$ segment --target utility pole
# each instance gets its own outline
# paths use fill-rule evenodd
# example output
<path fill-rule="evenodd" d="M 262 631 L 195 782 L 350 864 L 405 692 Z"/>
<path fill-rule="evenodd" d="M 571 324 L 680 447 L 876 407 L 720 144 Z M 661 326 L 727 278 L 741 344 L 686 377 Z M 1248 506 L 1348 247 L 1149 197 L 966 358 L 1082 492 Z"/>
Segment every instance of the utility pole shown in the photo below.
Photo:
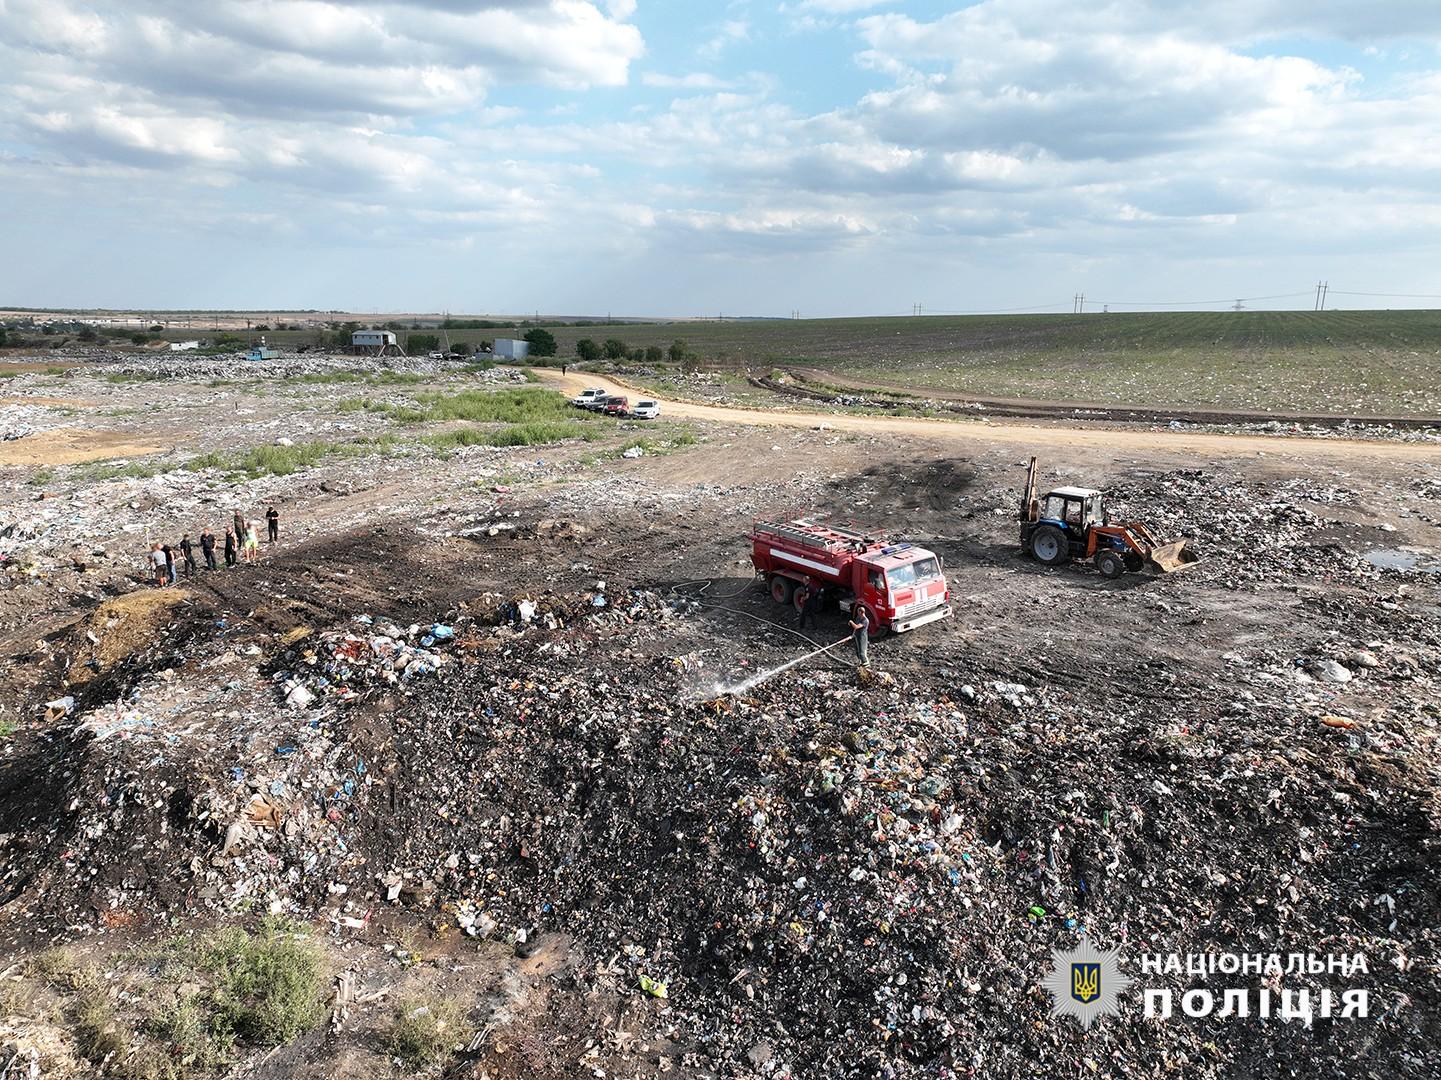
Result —
<path fill-rule="evenodd" d="M 1324 309 L 1325 299 L 1325 293 L 1328 288 L 1328 283 L 1318 281 L 1316 288 L 1316 298 L 1313 310 L 1319 311 Z"/>
<path fill-rule="evenodd" d="M 1320 310 L 1324 311 L 1329 291 L 1329 282 L 1323 282 L 1320 300 Z"/>
<path fill-rule="evenodd" d="M 1084 293 L 1079 293 L 1074 295 L 1073 300 L 1073 314 L 1079 314 L 1084 312 L 1085 297 Z"/>

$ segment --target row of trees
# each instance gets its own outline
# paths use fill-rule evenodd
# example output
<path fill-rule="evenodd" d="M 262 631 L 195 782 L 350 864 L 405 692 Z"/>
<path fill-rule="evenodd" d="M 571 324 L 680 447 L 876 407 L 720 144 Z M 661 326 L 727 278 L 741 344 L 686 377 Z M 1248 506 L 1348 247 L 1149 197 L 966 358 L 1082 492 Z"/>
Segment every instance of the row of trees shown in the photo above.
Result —
<path fill-rule="evenodd" d="M 633 362 L 659 364 L 668 356 L 672 363 L 681 364 L 690 354 L 685 340 L 676 339 L 666 351 L 657 345 L 631 348 L 621 339 L 611 338 L 599 344 L 592 339 L 584 338 L 577 342 L 576 355 L 581 361 L 588 362 L 604 358 L 612 360 L 628 359 Z"/>

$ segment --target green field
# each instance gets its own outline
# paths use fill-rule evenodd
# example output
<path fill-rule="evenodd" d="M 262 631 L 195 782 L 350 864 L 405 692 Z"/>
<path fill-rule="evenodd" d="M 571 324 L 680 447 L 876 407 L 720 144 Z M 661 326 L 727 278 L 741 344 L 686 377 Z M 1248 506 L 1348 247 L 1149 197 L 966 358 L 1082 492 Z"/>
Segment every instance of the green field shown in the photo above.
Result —
<path fill-rule="evenodd" d="M 1396 312 L 1228 312 L 949 317 L 679 324 L 625 328 L 621 335 L 631 345 L 666 344 L 681 337 L 708 363 L 734 368 L 808 367 L 855 379 L 886 383 L 921 394 L 930 391 L 1058 400 L 1292 411 L 1341 411 L 1441 415 L 1441 311 Z M 571 352 L 580 332 L 556 330 L 563 352 Z"/>

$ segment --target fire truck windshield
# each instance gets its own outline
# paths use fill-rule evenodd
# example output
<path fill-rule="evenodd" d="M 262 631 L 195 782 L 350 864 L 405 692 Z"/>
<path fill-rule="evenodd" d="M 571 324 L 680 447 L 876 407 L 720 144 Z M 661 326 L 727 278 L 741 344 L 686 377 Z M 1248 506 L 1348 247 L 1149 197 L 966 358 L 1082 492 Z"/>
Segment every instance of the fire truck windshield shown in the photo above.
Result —
<path fill-rule="evenodd" d="M 939 567 L 935 557 L 926 557 L 888 571 L 887 578 L 890 589 L 909 587 L 919 582 L 933 579 L 939 575 Z"/>

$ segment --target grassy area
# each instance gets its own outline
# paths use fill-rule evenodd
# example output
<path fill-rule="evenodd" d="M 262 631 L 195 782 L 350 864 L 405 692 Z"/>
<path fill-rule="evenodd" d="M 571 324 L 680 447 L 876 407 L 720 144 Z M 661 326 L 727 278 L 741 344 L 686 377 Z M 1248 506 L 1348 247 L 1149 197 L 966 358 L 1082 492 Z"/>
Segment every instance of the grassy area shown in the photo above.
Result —
<path fill-rule="evenodd" d="M 416 393 L 416 406 L 399 405 L 354 397 L 338 403 L 342 412 L 373 411 L 405 424 L 463 422 L 488 426 L 457 428 L 421 437 L 421 442 L 444 455 L 462 447 L 482 445 L 504 447 L 546 445 L 572 439 L 597 440 L 615 431 L 613 421 L 575 410 L 563 395 L 547 389 L 527 387 L 495 391 L 469 390 L 452 393 Z"/>
<path fill-rule="evenodd" d="M 375 386 L 412 386 L 434 381 L 441 376 L 396 371 L 385 369 L 371 371 L 355 369 L 349 369 L 287 376 L 282 383 L 303 385 L 362 383 Z M 483 371 L 490 365 L 469 365 L 463 370 Z"/>
<path fill-rule="evenodd" d="M 160 947 L 118 953 L 105 960 L 105 973 L 67 948 L 51 948 L 32 959 L 28 972 L 63 994 L 63 1011 L 78 1052 L 95 1066 L 95 1074 L 127 1080 L 169 1080 L 208 1075 L 232 1062 L 238 1046 L 272 1047 L 288 1043 L 318 1025 L 325 1016 L 324 996 L 329 975 L 320 945 L 303 926 L 266 918 L 252 932 L 235 926 L 192 937 L 179 938 Z"/>
<path fill-rule="evenodd" d="M 121 478 L 145 479 L 170 471 L 181 466 L 166 463 L 127 460 L 118 462 L 97 461 L 77 467 L 72 475 L 86 482 L 95 482 Z"/>
<path fill-rule="evenodd" d="M 322 995 L 326 973 L 319 945 L 300 927 L 267 918 L 254 934 L 234 926 L 217 932 L 199 952 L 200 966 L 215 979 L 208 1003 L 213 1028 L 262 1045 L 278 1045 L 290 1041 L 319 1023 L 324 1014 Z"/>
<path fill-rule="evenodd" d="M 240 478 L 253 479 L 264 475 L 285 476 L 327 460 L 360 457 L 389 453 L 399 445 L 397 440 L 387 436 L 378 438 L 363 438 L 345 442 L 318 440 L 294 444 L 289 446 L 265 445 L 234 452 L 212 451 L 188 460 L 183 467 L 191 472 L 210 468 L 221 469 L 229 479 Z"/>
<path fill-rule="evenodd" d="M 551 390 L 528 387 L 495 391 L 469 390 L 451 394 L 441 393 L 416 394 L 416 399 L 420 406 L 421 419 L 428 421 L 449 421 L 462 420 L 474 422 L 524 423 L 565 419 L 574 420 L 578 414 L 563 395 Z"/>
<path fill-rule="evenodd" d="M 397 1002 L 385 1041 L 388 1052 L 412 1068 L 424 1068 L 437 1065 L 449 1058 L 457 1047 L 467 1043 L 474 1033 L 474 1028 L 457 1002 L 450 998 L 408 998 Z"/>
<path fill-rule="evenodd" d="M 646 455 L 665 455 L 675 451 L 699 443 L 696 437 L 691 431 L 682 429 L 669 434 L 663 438 L 644 436 L 629 440 L 618 448 L 617 454 L 623 456 L 626 450 L 639 449 Z"/>
<path fill-rule="evenodd" d="M 459 428 L 422 437 L 421 442 L 447 457 L 450 452 L 463 447 L 480 446 L 508 447 L 552 444 L 570 439 L 593 441 L 609 434 L 609 430 L 597 425 L 589 425 L 573 421 L 532 421 L 491 428 Z"/>
<path fill-rule="evenodd" d="M 166 380 L 169 376 L 156 373 L 140 372 L 142 373 L 110 373 L 103 376 L 104 381 L 114 384 L 127 384 L 160 381 Z"/>

